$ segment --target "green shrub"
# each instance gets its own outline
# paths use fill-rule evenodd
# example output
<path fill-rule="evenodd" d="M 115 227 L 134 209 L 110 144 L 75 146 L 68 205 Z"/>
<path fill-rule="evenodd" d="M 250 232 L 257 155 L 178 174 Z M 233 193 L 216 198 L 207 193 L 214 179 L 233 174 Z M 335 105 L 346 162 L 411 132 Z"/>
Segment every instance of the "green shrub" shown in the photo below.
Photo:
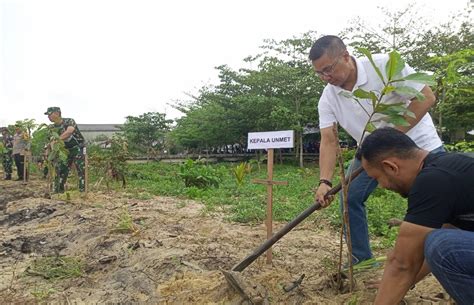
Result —
<path fill-rule="evenodd" d="M 198 188 L 206 188 L 212 186 L 218 187 L 221 179 L 218 170 L 208 165 L 203 165 L 199 164 L 199 162 L 188 159 L 180 166 L 180 170 L 179 175 L 184 181 L 186 187 L 194 186 Z"/>
<path fill-rule="evenodd" d="M 466 142 L 468 141 L 463 141 L 453 144 L 446 144 L 444 145 L 445 147 L 448 151 L 465 152 L 474 152 L 474 141 Z"/>

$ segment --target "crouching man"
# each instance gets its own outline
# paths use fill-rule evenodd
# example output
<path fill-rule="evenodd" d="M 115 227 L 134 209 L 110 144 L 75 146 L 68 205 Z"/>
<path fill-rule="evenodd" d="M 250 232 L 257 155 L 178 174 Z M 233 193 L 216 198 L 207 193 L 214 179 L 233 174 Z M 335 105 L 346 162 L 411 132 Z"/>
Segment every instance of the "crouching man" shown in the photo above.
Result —
<path fill-rule="evenodd" d="M 455 301 L 459 304 L 474 304 L 474 158 L 457 153 L 432 153 L 420 148 L 405 134 L 393 128 L 383 128 L 375 131 L 364 140 L 357 156 L 362 161 L 362 165 L 368 175 L 376 179 L 381 187 L 397 192 L 402 196 L 408 198 L 408 209 L 398 235 L 395 246 L 386 263 L 375 304 L 397 304 L 405 295 L 408 289 L 431 272 Z"/>

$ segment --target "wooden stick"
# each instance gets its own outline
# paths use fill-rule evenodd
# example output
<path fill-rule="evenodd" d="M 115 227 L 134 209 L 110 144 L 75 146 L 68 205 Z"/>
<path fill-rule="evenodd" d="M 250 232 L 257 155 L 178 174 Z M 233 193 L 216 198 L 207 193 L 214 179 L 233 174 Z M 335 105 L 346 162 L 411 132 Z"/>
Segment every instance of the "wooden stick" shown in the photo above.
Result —
<path fill-rule="evenodd" d="M 272 191 L 273 187 L 272 184 L 267 184 L 267 219 L 266 223 L 267 231 L 267 240 L 272 237 L 272 202 L 273 196 Z M 270 147 L 267 154 L 267 173 L 268 173 L 267 177 L 268 181 L 273 181 L 273 168 L 274 150 Z M 272 250 L 270 246 L 266 253 L 266 261 L 267 265 L 272 265 Z"/>
<path fill-rule="evenodd" d="M 25 185 L 28 181 L 28 176 L 27 178 L 28 172 L 28 168 L 29 164 L 28 159 L 28 154 L 25 150 L 23 157 L 23 182 Z"/>
<path fill-rule="evenodd" d="M 88 192 L 88 159 L 87 148 L 85 147 L 84 146 L 83 151 L 85 160 L 84 164 L 84 168 L 85 190 L 85 196 L 87 196 Z"/>
<path fill-rule="evenodd" d="M 346 182 L 344 168 L 344 161 L 342 155 L 342 151 L 339 142 L 336 146 L 337 148 L 337 157 L 340 171 L 340 175 L 342 184 L 343 196 L 343 226 L 346 230 L 346 239 L 349 255 L 348 253 L 349 258 L 348 260 L 349 266 L 349 270 L 350 292 L 354 291 L 353 290 L 353 277 L 352 254 L 352 247 L 350 231 L 350 226 L 348 210 L 348 185 Z M 338 138 L 337 124 L 333 122 L 333 132 L 336 139 L 338 142 L 339 137 Z M 342 264 L 342 259 L 339 263 Z M 341 246 L 340 250 L 343 251 Z M 342 256 L 342 251 L 341 255 Z"/>

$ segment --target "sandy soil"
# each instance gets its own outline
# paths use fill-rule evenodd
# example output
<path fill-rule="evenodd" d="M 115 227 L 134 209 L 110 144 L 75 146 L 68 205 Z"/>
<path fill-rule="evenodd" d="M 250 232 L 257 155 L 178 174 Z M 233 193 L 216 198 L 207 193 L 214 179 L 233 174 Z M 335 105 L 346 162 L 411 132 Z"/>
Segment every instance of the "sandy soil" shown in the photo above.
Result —
<path fill-rule="evenodd" d="M 342 294 L 336 289 L 331 276 L 335 270 L 334 263 L 338 261 L 339 234 L 330 230 L 317 218 L 305 221 L 276 244 L 273 250 L 273 266 L 267 266 L 263 256 L 242 272 L 240 277 L 248 287 L 249 300 L 244 300 L 226 281 L 220 269 L 229 270 L 265 240 L 265 225 L 243 225 L 226 221 L 224 215 L 202 215 L 202 205 L 194 201 L 165 197 L 155 197 L 149 200 L 136 200 L 124 193 L 91 193 L 85 200 L 74 194 L 69 198 L 45 198 L 45 182 L 33 179 L 27 186 L 19 182 L 1 180 L 0 185 L 0 300 L 4 303 L 50 303 L 73 304 L 110 303 L 183 304 L 248 304 L 252 301 L 257 304 L 368 304 L 374 299 L 374 291 L 365 289 L 364 282 L 381 276 L 382 269 L 356 274 L 355 292 L 347 293 L 348 280 L 344 285 Z M 85 265 L 83 275 L 79 277 L 59 280 L 48 280 L 30 272 L 33 260 L 47 256 L 67 256 L 79 258 Z M 450 304 L 435 278 L 428 277 L 406 296 L 404 304 Z M 135 232 L 121 233 L 116 230 L 120 215 L 125 211 L 132 216 Z M 284 291 L 303 275 L 303 281 L 289 292 Z M 276 222 L 275 230 L 285 224 Z"/>

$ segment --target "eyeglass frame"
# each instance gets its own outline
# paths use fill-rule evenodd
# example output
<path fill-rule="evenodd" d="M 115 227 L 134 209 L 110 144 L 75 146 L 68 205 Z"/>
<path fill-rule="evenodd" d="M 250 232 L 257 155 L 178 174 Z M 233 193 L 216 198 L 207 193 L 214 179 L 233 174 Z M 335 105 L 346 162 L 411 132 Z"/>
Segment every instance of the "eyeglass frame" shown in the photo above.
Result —
<path fill-rule="evenodd" d="M 331 76 L 334 71 L 335 68 L 343 54 L 340 54 L 334 62 L 334 63 L 329 66 L 325 67 L 323 70 L 323 71 L 315 71 L 315 73 L 319 76 Z M 324 71 L 325 69 L 327 71 Z"/>

